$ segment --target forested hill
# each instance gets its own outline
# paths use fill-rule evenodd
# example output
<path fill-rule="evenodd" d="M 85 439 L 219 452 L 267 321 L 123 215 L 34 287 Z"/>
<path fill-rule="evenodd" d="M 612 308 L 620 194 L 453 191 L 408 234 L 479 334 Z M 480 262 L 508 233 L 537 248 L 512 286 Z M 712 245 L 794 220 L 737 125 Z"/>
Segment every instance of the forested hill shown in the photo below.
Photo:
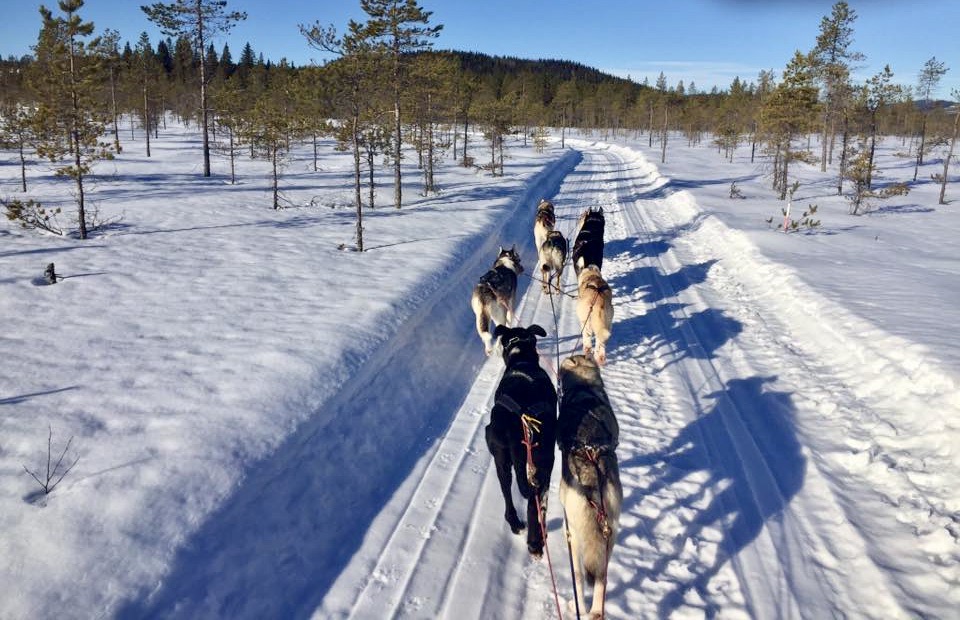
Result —
<path fill-rule="evenodd" d="M 469 52 L 453 50 L 439 50 L 435 53 L 451 55 L 459 59 L 463 69 L 471 73 L 483 75 L 515 75 L 521 72 L 528 72 L 550 76 L 558 81 L 575 80 L 580 83 L 597 84 L 605 83 L 622 84 L 631 84 L 631 81 L 573 61 L 552 59 L 524 59 L 508 56 L 493 56 L 477 52 Z"/>

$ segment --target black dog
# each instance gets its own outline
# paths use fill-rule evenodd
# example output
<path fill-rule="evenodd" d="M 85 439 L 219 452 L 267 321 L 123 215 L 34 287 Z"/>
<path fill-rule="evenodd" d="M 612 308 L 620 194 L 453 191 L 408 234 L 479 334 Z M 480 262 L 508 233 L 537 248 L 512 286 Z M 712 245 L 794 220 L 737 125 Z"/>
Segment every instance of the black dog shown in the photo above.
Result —
<path fill-rule="evenodd" d="M 548 375 L 540 366 L 536 336 L 545 337 L 547 332 L 535 323 L 528 328 L 509 328 L 498 324 L 494 331 L 494 337 L 500 338 L 506 368 L 497 389 L 490 422 L 486 428 L 486 441 L 494 460 L 505 503 L 505 519 L 514 533 L 518 534 L 526 526 L 519 518 L 512 501 L 512 472 L 515 472 L 520 493 L 527 501 L 527 519 L 528 523 L 527 548 L 534 557 L 541 557 L 545 541 L 539 525 L 541 516 L 536 509 L 538 498 L 545 522 L 546 501 L 554 459 L 554 443 L 556 439 L 557 409 L 557 396 L 555 388 Z"/>
<path fill-rule="evenodd" d="M 602 269 L 605 220 L 602 207 L 595 210 L 590 208 L 579 217 L 579 226 L 572 252 L 572 259 L 576 274 L 579 276 L 581 270 L 587 265 L 593 264 Z"/>

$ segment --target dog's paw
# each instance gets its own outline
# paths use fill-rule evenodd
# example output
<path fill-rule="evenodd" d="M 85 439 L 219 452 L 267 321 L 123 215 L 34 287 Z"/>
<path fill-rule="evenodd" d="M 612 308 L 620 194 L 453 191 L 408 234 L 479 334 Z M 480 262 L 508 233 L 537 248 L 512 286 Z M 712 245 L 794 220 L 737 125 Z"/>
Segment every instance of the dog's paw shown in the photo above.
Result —
<path fill-rule="evenodd" d="M 519 534 L 526 529 L 526 524 L 522 521 L 518 521 L 509 524 L 511 530 L 513 534 Z"/>
<path fill-rule="evenodd" d="M 528 543 L 528 551 L 533 559 L 538 560 L 542 559 L 543 553 L 543 547 L 542 543 Z"/>
<path fill-rule="evenodd" d="M 569 613 L 576 614 L 579 612 L 579 616 L 583 614 L 587 608 L 585 601 L 581 600 L 579 603 L 579 607 L 576 599 L 572 598 L 567 600 L 566 605 L 567 609 Z"/>

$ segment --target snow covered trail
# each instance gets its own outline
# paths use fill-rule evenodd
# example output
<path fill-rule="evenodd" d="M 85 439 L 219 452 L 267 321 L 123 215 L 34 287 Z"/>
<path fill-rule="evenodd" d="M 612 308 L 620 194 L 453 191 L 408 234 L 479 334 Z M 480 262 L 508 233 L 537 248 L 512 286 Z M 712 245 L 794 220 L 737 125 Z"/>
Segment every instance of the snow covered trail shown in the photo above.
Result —
<path fill-rule="evenodd" d="M 558 209 L 558 228 L 567 234 L 584 208 L 602 205 L 608 218 L 603 272 L 614 290 L 615 324 L 603 376 L 621 426 L 620 463 L 625 493 L 621 529 L 611 563 L 607 608 L 610 618 L 701 617 L 949 617 L 959 606 L 958 495 L 954 489 L 960 467 L 950 447 L 957 444 L 960 404 L 950 379 L 933 366 L 911 358 L 909 346 L 891 347 L 889 337 L 814 294 L 777 265 L 763 259 L 742 236 L 700 210 L 689 193 L 676 188 L 637 152 L 580 142 L 583 159 L 551 197 Z M 503 362 L 494 356 L 484 362 L 450 426 L 374 520 L 370 534 L 330 588 L 314 615 L 319 618 L 542 618 L 556 615 L 546 562 L 529 559 L 522 537 L 510 535 L 483 431 Z M 556 326 L 550 298 L 531 284 L 519 303 L 518 322 L 542 324 L 551 335 L 541 343 L 544 366 L 555 369 L 555 345 L 565 358 L 579 347 L 579 330 L 570 297 L 558 298 Z M 548 513 L 549 545 L 562 599 L 573 597 L 554 471 Z M 565 291 L 575 292 L 573 269 L 566 269 Z"/>

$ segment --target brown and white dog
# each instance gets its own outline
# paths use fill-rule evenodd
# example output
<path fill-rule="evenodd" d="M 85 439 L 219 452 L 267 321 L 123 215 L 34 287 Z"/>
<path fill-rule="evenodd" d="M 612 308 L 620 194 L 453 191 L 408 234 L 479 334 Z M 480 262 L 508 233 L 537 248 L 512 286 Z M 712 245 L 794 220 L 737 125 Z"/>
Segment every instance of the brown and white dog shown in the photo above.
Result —
<path fill-rule="evenodd" d="M 484 345 L 486 354 L 490 355 L 492 351 L 493 336 L 490 329 L 491 320 L 497 325 L 509 325 L 513 320 L 518 275 L 524 271 L 519 256 L 514 246 L 507 250 L 500 246 L 498 256 L 492 268 L 483 275 L 473 290 L 471 298 L 471 305 L 476 317 L 476 329 Z"/>
<path fill-rule="evenodd" d="M 545 239 L 539 248 L 539 262 L 541 266 L 541 278 L 543 291 L 551 295 L 554 289 L 559 292 L 561 291 L 561 280 L 567 254 L 567 243 L 561 232 L 556 230 L 551 230 L 547 234 Z M 555 278 L 555 284 L 552 285 L 552 278 Z"/>
<path fill-rule="evenodd" d="M 598 364 L 603 365 L 606 361 L 606 345 L 611 333 L 613 317 L 612 290 L 604 279 L 598 266 L 592 264 L 584 266 L 579 272 L 578 281 L 578 297 L 576 303 L 576 311 L 581 325 L 585 356 L 593 354 L 594 344 L 596 345 L 596 352 L 595 357 Z"/>
<path fill-rule="evenodd" d="M 598 365 L 589 356 L 573 355 L 562 362 L 559 373 L 559 379 L 562 390 L 557 427 L 557 441 L 561 455 L 561 478 L 559 496 L 568 526 L 578 609 L 586 614 L 584 580 L 594 587 L 588 618 L 595 620 L 603 617 L 608 565 L 616 540 L 623 496 L 616 453 L 619 435 L 619 426 L 603 384 Z"/>
<path fill-rule="evenodd" d="M 537 213 L 535 217 L 534 228 L 535 247 L 539 250 L 546 238 L 548 232 L 555 228 L 556 218 L 553 204 L 549 201 L 545 199 L 541 199 L 537 209 Z"/>

